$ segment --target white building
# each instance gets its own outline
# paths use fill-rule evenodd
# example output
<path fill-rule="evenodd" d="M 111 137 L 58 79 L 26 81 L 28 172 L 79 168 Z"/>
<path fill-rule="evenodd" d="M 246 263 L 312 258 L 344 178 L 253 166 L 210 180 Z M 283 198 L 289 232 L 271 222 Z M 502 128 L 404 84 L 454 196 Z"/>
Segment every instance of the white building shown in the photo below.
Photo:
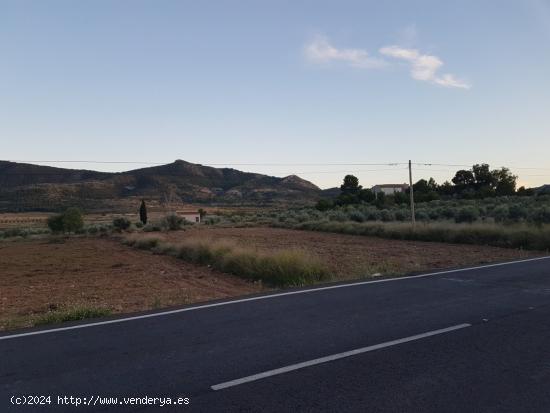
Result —
<path fill-rule="evenodd" d="M 377 195 L 379 194 L 377 193 L 383 193 L 386 195 L 392 195 L 398 192 L 404 192 L 408 190 L 409 186 L 410 185 L 403 183 L 405 184 L 384 184 L 376 185 L 372 187 L 372 191 Z"/>
<path fill-rule="evenodd" d="M 189 222 L 196 223 L 200 223 L 201 221 L 200 213 L 196 210 L 180 210 L 175 213 L 180 217 L 184 219 Z"/>

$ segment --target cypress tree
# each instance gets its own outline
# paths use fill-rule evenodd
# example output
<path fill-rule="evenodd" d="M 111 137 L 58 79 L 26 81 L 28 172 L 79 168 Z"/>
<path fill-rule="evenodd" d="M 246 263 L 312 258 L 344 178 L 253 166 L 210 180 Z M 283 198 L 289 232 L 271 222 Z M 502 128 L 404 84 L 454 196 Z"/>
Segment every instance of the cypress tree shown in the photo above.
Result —
<path fill-rule="evenodd" d="M 147 221 L 147 209 L 144 200 L 142 200 L 139 212 L 141 223 L 142 221 L 143 225 L 146 225 Z"/>

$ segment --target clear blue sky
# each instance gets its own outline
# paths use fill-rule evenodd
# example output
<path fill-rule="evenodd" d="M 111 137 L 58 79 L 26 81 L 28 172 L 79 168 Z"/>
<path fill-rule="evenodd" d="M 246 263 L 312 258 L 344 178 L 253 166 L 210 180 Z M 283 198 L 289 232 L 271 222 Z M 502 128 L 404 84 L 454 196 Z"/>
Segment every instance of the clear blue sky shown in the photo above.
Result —
<path fill-rule="evenodd" d="M 417 161 L 463 164 L 485 161 L 495 167 L 507 165 L 520 175 L 520 181 L 531 186 L 550 182 L 550 0 L 394 1 L 96 1 L 0 0 L 0 158 L 18 160 L 90 160 L 170 162 L 177 158 L 203 164 L 270 163 L 364 163 Z M 365 186 L 377 183 L 404 182 L 408 178 L 404 168 L 356 166 L 307 165 L 261 166 L 236 167 L 280 176 L 297 173 L 322 187 L 337 186 L 345 172 L 355 172 Z M 433 167 L 415 172 L 415 178 L 433 175 L 440 183 L 458 168 Z M 69 166 L 106 170 L 124 170 L 132 166 L 73 164 Z M 538 167 L 547 169 L 517 169 L 513 167 Z"/>

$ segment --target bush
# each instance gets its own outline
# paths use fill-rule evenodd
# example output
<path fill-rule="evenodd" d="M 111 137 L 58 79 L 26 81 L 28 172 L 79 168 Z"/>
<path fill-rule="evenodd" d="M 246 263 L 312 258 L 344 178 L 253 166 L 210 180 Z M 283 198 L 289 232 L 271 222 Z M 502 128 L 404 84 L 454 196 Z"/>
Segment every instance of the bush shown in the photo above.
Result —
<path fill-rule="evenodd" d="M 427 212 L 423 210 L 418 210 L 416 211 L 415 212 L 415 216 L 416 220 L 423 221 L 428 221 L 430 218 Z"/>
<path fill-rule="evenodd" d="M 153 236 L 147 235 L 148 236 L 134 237 L 129 237 L 124 240 L 124 244 L 135 247 L 139 249 L 149 250 L 159 246 L 162 241 L 158 238 Z"/>
<path fill-rule="evenodd" d="M 81 211 L 77 208 L 68 208 L 63 215 L 63 222 L 65 231 L 70 232 L 76 232 L 82 229 L 84 225 L 83 219 Z"/>
<path fill-rule="evenodd" d="M 59 215 L 52 216 L 48 218 L 47 223 L 48 226 L 51 231 L 55 233 L 64 232 L 63 214 L 59 214 Z"/>
<path fill-rule="evenodd" d="M 509 210 L 507 205 L 500 205 L 493 209 L 492 214 L 496 222 L 502 222 L 507 220 L 509 216 Z"/>
<path fill-rule="evenodd" d="M 384 210 L 380 211 L 380 217 L 383 222 L 393 221 L 395 217 L 393 213 L 389 210 Z"/>
<path fill-rule="evenodd" d="M 114 219 L 113 220 L 113 226 L 116 230 L 120 231 L 127 230 L 131 225 L 131 221 L 128 219 L 124 217 L 118 217 Z"/>
<path fill-rule="evenodd" d="M 172 230 L 177 230 L 181 229 L 184 220 L 180 217 L 175 214 L 170 214 L 165 217 L 161 224 L 165 229 Z"/>
<path fill-rule="evenodd" d="M 409 212 L 404 210 L 397 210 L 395 213 L 395 219 L 398 221 L 404 221 L 408 219 L 409 217 Z"/>
<path fill-rule="evenodd" d="M 95 226 L 92 226 L 87 228 L 87 232 L 92 235 L 94 235 L 98 233 L 99 232 L 99 228 Z"/>
<path fill-rule="evenodd" d="M 364 222 L 365 220 L 365 218 L 364 214 L 359 211 L 355 210 L 354 210 L 350 212 L 348 216 L 351 221 L 360 222 Z"/>
<path fill-rule="evenodd" d="M 322 211 L 326 211 L 333 208 L 334 207 L 334 203 L 330 200 L 322 199 L 317 202 L 316 206 L 315 206 L 317 210 Z"/>
<path fill-rule="evenodd" d="M 2 232 L 2 237 L 6 238 L 11 237 L 18 237 L 16 236 L 27 237 L 28 234 L 29 236 L 29 231 L 19 228 L 10 228 Z"/>
<path fill-rule="evenodd" d="M 533 214 L 532 217 L 532 221 L 537 224 L 541 224 L 550 223 L 550 208 L 546 207 L 541 207 L 543 208 L 536 209 Z"/>
<path fill-rule="evenodd" d="M 221 218 L 216 216 L 217 217 L 209 217 L 205 219 L 204 223 L 207 225 L 214 225 L 220 222 L 221 222 Z"/>
<path fill-rule="evenodd" d="M 83 219 L 81 211 L 77 208 L 71 207 L 61 214 L 50 217 L 47 222 L 48 226 L 52 232 L 78 232 L 82 230 L 84 225 Z"/>
<path fill-rule="evenodd" d="M 348 220 L 348 217 L 346 213 L 341 210 L 337 210 L 329 212 L 328 216 L 329 220 L 343 222 Z"/>
<path fill-rule="evenodd" d="M 379 220 L 381 219 L 381 215 L 380 211 L 376 210 L 369 210 L 366 215 L 366 219 L 369 221 L 374 221 Z"/>
<path fill-rule="evenodd" d="M 469 223 L 473 222 L 477 220 L 479 216 L 479 210 L 476 208 L 471 206 L 467 206 L 460 209 L 459 209 L 457 214 L 455 217 L 455 221 L 458 223 L 470 222 Z"/>
<path fill-rule="evenodd" d="M 527 210 L 526 208 L 522 206 L 517 204 L 514 204 L 509 207 L 509 219 L 513 221 L 517 222 L 523 219 L 527 218 Z"/>

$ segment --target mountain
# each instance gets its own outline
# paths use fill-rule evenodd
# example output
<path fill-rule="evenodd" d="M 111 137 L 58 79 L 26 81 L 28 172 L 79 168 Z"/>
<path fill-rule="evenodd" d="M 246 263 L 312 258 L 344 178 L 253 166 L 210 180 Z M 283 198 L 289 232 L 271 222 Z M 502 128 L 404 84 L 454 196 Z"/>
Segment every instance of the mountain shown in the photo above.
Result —
<path fill-rule="evenodd" d="M 60 168 L 5 161 L 0 161 L 0 211 L 40 210 L 44 211 L 57 210 L 74 205 L 89 210 L 107 210 L 125 205 L 126 201 L 137 198 L 144 198 L 161 202 L 179 202 L 213 204 L 236 204 L 257 205 L 311 203 L 322 197 L 322 191 L 315 185 L 294 175 L 282 178 L 240 171 L 232 168 L 216 168 L 178 160 L 169 164 L 115 173 Z"/>

